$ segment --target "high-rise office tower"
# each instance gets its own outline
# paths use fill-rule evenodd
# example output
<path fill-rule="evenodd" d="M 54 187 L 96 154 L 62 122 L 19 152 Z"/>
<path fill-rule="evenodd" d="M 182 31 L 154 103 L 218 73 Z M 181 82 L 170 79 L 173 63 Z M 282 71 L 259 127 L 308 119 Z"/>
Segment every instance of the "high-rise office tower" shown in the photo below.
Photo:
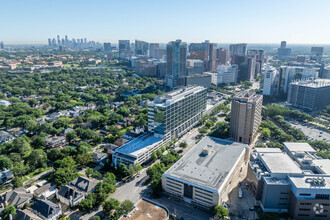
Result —
<path fill-rule="evenodd" d="M 216 43 L 209 43 L 209 47 L 208 60 L 208 71 L 213 72 L 217 71 L 216 70 L 216 45 L 217 47 Z"/>
<path fill-rule="evenodd" d="M 216 69 L 216 45 L 215 43 L 211 43 L 208 41 L 206 41 L 202 43 L 192 43 L 189 45 L 190 55 L 189 59 L 198 59 L 203 61 L 204 63 L 204 70 L 207 71 L 214 72 Z"/>
<path fill-rule="evenodd" d="M 279 49 L 278 47 L 278 57 L 281 58 L 289 58 L 291 55 L 291 50 L 290 48 L 286 48 L 286 43 L 287 43 L 286 41 L 282 41 L 280 47 Z"/>
<path fill-rule="evenodd" d="M 122 58 L 126 58 L 128 53 L 130 52 L 130 47 L 131 49 L 130 42 L 129 40 L 119 40 L 118 46 L 119 50 L 119 57 Z"/>
<path fill-rule="evenodd" d="M 51 40 L 51 38 L 48 38 L 48 46 L 51 46 L 52 45 Z"/>
<path fill-rule="evenodd" d="M 224 48 L 219 48 L 221 49 L 216 49 L 216 66 L 223 65 L 229 65 L 230 63 L 230 54 L 228 50 Z"/>
<path fill-rule="evenodd" d="M 149 57 L 154 58 L 155 58 L 155 50 L 158 49 L 159 49 L 159 43 L 150 43 L 149 46 Z"/>
<path fill-rule="evenodd" d="M 67 35 L 65 35 L 65 45 L 68 46 L 69 42 Z"/>
<path fill-rule="evenodd" d="M 130 41 L 128 40 L 119 40 L 119 52 L 121 51 L 125 51 L 130 50 Z"/>
<path fill-rule="evenodd" d="M 244 81 L 253 81 L 255 76 L 256 58 L 254 57 L 248 57 L 244 62 L 240 64 L 239 69 L 238 79 Z"/>
<path fill-rule="evenodd" d="M 317 79 L 318 77 L 318 71 L 316 68 L 310 67 L 290 66 L 281 66 L 280 69 L 279 74 L 279 78 L 276 91 L 277 91 L 277 96 L 282 96 L 286 94 L 287 94 L 288 90 L 289 84 L 295 80 L 310 79 Z"/>
<path fill-rule="evenodd" d="M 87 38 L 84 38 L 84 43 L 86 46 L 87 42 Z"/>
<path fill-rule="evenodd" d="M 57 35 L 57 45 L 60 45 L 61 44 L 60 37 L 61 36 Z"/>
<path fill-rule="evenodd" d="M 231 108 L 230 131 L 230 135 L 235 141 L 242 142 L 247 144 L 251 144 L 256 136 L 258 131 L 259 126 L 261 122 L 262 101 L 263 99 L 262 95 L 257 94 L 252 91 L 243 91 L 234 97 L 231 103 Z"/>
<path fill-rule="evenodd" d="M 176 88 L 185 85 L 185 79 L 187 68 L 187 44 L 183 42 L 180 40 L 175 40 L 177 41 L 172 41 L 168 43 L 166 47 L 167 53 L 167 72 L 166 81 L 168 86 L 172 88 Z"/>
<path fill-rule="evenodd" d="M 310 59 L 315 61 L 319 63 L 320 63 L 322 58 L 323 52 L 323 47 L 312 47 L 311 50 L 311 54 Z"/>
<path fill-rule="evenodd" d="M 247 51 L 247 55 L 250 57 L 254 57 L 256 58 L 256 62 L 258 62 L 260 64 L 258 70 L 256 70 L 257 73 L 261 72 L 263 66 L 264 54 L 264 50 L 260 50 L 252 49 Z"/>
<path fill-rule="evenodd" d="M 54 37 L 52 40 L 52 46 L 56 46 L 57 44 L 56 43 L 56 39 Z"/>
<path fill-rule="evenodd" d="M 139 55 L 148 56 L 148 46 L 149 48 L 148 42 L 137 40 L 135 40 L 135 55 Z"/>
<path fill-rule="evenodd" d="M 65 41 L 62 37 L 61 44 L 63 47 L 65 45 Z"/>
<path fill-rule="evenodd" d="M 263 71 L 264 76 L 263 87 L 263 95 L 273 96 L 273 95 L 275 92 L 276 85 L 276 81 L 278 77 L 278 73 L 274 67 L 266 65 L 264 70 Z"/>
<path fill-rule="evenodd" d="M 111 43 L 104 43 L 104 51 L 110 52 L 111 50 Z"/>
<path fill-rule="evenodd" d="M 2 40 L 0 44 L 0 49 L 4 49 L 4 42 Z"/>
<path fill-rule="evenodd" d="M 241 56 L 245 56 L 247 53 L 247 45 L 246 43 L 242 43 L 240 44 L 231 44 L 229 48 L 230 54 L 230 56 L 238 55 Z"/>

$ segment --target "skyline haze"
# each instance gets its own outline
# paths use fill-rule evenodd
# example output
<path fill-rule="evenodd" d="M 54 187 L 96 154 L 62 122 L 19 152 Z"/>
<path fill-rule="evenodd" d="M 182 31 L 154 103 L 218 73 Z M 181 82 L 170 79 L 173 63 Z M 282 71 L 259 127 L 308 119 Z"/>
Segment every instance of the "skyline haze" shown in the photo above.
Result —
<path fill-rule="evenodd" d="M 317 3 L 305 0 L 278 1 L 274 2 L 257 0 L 244 1 L 240 0 L 233 2 L 211 0 L 200 2 L 195 0 L 178 2 L 173 0 L 155 3 L 150 0 L 139 2 L 130 0 L 123 2 L 111 2 L 103 0 L 92 1 L 81 1 L 73 0 L 68 2 L 63 0 L 53 1 L 32 0 L 28 2 L 21 0 L 3 0 L 2 5 L 3 10 L 0 17 L 2 24 L 0 40 L 8 44 L 47 44 L 47 38 L 66 35 L 70 38 L 77 38 L 86 37 L 90 40 L 116 43 L 120 39 L 139 39 L 151 42 L 167 43 L 172 40 L 179 39 L 188 42 L 200 42 L 206 39 L 212 42 L 225 43 L 278 43 L 284 39 L 290 44 L 330 44 L 330 30 L 326 29 L 330 16 L 327 11 L 330 6 L 330 2 L 321 0 Z"/>

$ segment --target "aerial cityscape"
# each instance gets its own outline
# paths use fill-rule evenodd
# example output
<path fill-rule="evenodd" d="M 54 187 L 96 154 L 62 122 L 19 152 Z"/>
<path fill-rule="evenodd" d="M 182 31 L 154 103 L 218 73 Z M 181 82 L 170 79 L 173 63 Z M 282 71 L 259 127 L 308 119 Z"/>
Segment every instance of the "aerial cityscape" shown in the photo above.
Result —
<path fill-rule="evenodd" d="M 280 220 L 330 219 L 330 31 L 326 28 L 330 21 L 330 2 L 322 1 L 317 3 L 305 0 L 280 1 L 240 0 L 230 2 L 221 0 L 156 2 L 151 0 L 114 2 L 102 0 L 42 1 L 5 0 L 2 4 L 0 35 L 0 219 L 7 220 L 189 220 L 243 219 Z"/>

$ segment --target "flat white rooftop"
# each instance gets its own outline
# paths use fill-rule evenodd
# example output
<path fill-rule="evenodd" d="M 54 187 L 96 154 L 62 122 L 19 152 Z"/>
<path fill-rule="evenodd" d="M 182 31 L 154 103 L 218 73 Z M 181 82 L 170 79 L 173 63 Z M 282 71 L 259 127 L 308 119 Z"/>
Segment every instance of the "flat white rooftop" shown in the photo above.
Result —
<path fill-rule="evenodd" d="M 152 133 L 148 132 L 144 134 L 123 145 L 115 150 L 115 152 L 121 152 L 119 153 L 129 154 L 137 157 L 142 154 L 150 148 L 152 148 L 153 145 L 163 140 L 160 138 L 155 137 Z"/>
<path fill-rule="evenodd" d="M 309 175 L 305 175 L 307 176 L 289 176 L 289 179 L 293 184 L 296 188 L 315 189 L 325 189 L 328 191 L 330 188 L 330 176 Z M 320 180 L 323 178 L 324 180 L 324 184 L 315 184 L 313 181 L 313 179 L 317 180 L 316 179 Z"/>
<path fill-rule="evenodd" d="M 255 151 L 259 153 L 282 153 L 281 149 L 277 148 L 255 148 Z"/>
<path fill-rule="evenodd" d="M 266 166 L 270 173 L 274 173 L 274 174 L 278 173 L 281 174 L 285 173 L 290 174 L 300 174 L 303 172 L 302 171 L 298 166 L 286 153 L 280 152 L 263 152 L 265 153 L 260 153 L 259 155 L 265 166 Z"/>
<path fill-rule="evenodd" d="M 289 151 L 294 152 L 316 152 L 313 147 L 312 147 L 307 143 L 291 142 L 285 142 L 283 143 Z"/>
<path fill-rule="evenodd" d="M 148 105 L 155 106 L 164 106 L 164 107 L 179 101 L 183 99 L 189 95 L 197 93 L 206 89 L 205 87 L 199 86 L 187 86 L 173 91 L 163 95 L 157 96 L 155 98 L 153 102 L 149 102 Z"/>
<path fill-rule="evenodd" d="M 313 164 L 314 164 L 326 174 L 329 174 L 330 176 L 330 160 L 328 159 L 321 159 L 319 160 L 313 160 Z"/>
<path fill-rule="evenodd" d="M 217 138 L 206 136 L 168 170 L 164 175 L 165 177 L 177 179 L 210 189 L 214 191 L 219 191 L 228 174 L 233 168 L 237 161 L 245 151 L 247 145 Z"/>

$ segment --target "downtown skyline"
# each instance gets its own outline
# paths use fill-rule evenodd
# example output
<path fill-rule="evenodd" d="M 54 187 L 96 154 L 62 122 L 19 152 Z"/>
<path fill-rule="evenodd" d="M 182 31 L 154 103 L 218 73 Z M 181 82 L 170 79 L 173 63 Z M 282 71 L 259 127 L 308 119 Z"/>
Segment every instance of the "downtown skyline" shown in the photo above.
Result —
<path fill-rule="evenodd" d="M 0 18 L 3 22 L 0 39 L 8 44 L 47 44 L 47 39 L 58 35 L 62 36 L 66 35 L 76 37 L 83 36 L 94 41 L 115 43 L 120 39 L 138 39 L 153 42 L 166 43 L 175 39 L 181 39 L 186 42 L 199 42 L 208 38 L 211 42 L 226 43 L 239 43 L 237 42 L 276 44 L 282 40 L 285 40 L 292 44 L 329 44 L 330 31 L 325 28 L 330 18 L 327 12 L 330 2 L 320 1 L 316 4 L 309 1 L 278 1 L 274 2 L 257 0 L 228 2 L 224 1 L 207 1 L 202 4 L 198 1 L 182 1 L 178 2 L 170 1 L 155 4 L 148 0 L 141 2 L 130 1 L 120 2 L 112 2 L 100 0 L 96 1 L 47 1 L 33 0 L 28 3 L 21 0 L 5 1 L 1 5 L 5 10 L 0 14 Z M 307 14 L 305 8 L 309 9 Z"/>

